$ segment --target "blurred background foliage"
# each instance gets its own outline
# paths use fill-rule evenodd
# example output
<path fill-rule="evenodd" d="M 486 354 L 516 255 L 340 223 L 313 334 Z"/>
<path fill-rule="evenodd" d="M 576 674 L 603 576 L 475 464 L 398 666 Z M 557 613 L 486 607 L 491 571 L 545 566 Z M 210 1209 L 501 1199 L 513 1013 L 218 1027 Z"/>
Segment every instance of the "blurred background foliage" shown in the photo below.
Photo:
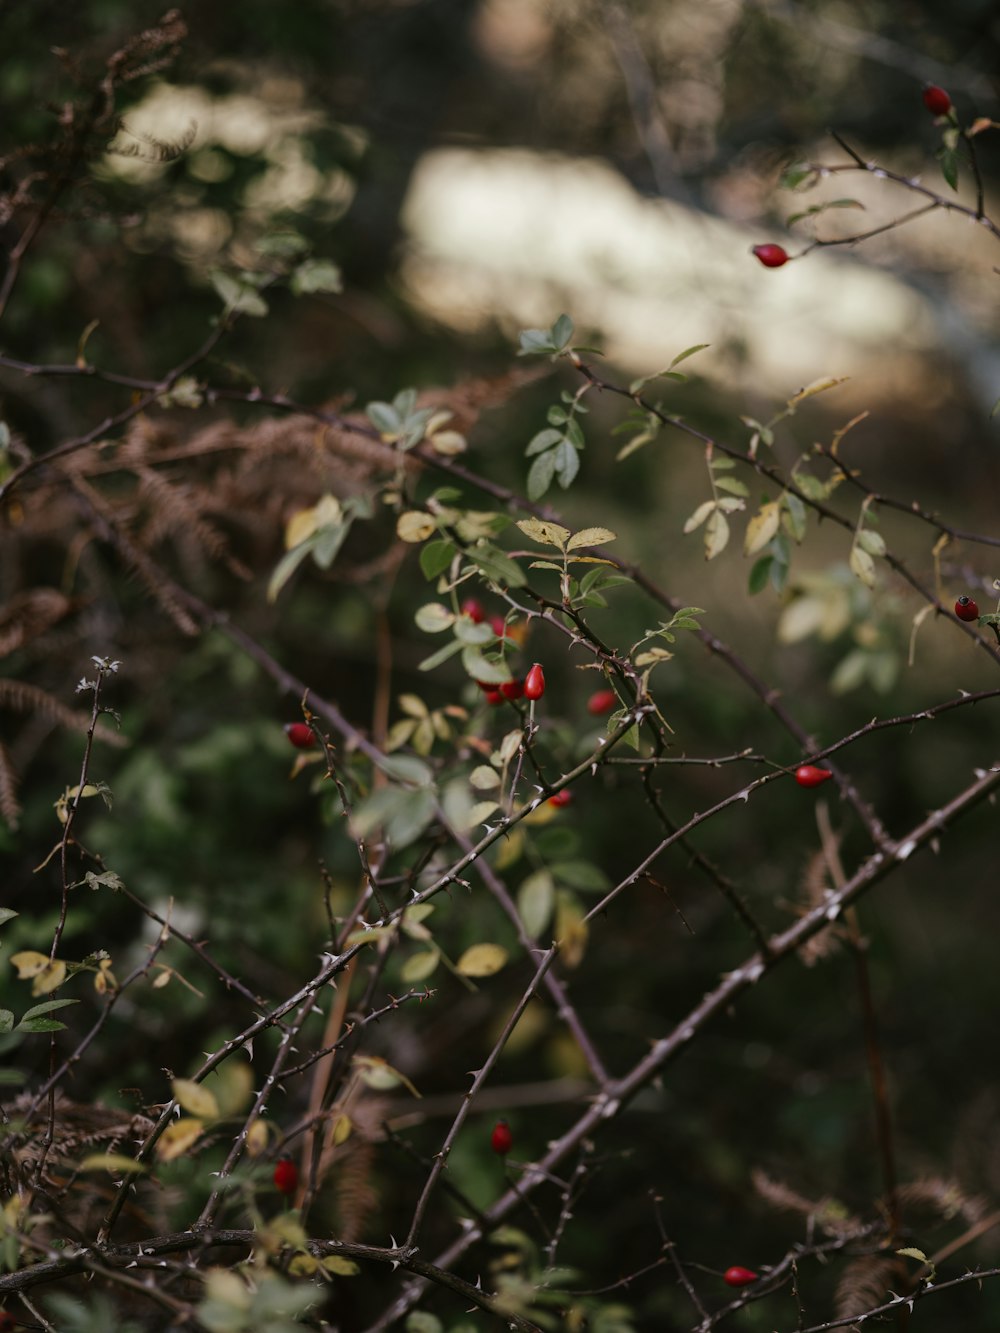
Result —
<path fill-rule="evenodd" d="M 940 217 L 767 274 L 747 254 L 757 240 L 796 246 L 782 222 L 802 201 L 776 189 L 782 167 L 799 158 L 843 161 L 827 132 L 945 192 L 933 155 L 940 139 L 919 98 L 925 79 L 948 87 L 963 119 L 997 116 L 1000 19 L 988 0 L 908 4 L 535 0 L 396 0 L 385 3 L 250 0 L 192 7 L 176 62 L 123 90 L 122 125 L 80 172 L 27 259 L 0 331 L 5 356 L 71 365 L 84 337 L 90 363 L 136 377 L 160 377 L 202 341 L 220 307 L 211 272 L 261 266 L 263 240 L 289 234 L 342 273 L 340 291 L 268 291 L 269 316 L 242 320 L 207 362 L 211 381 L 351 411 L 411 384 L 423 390 L 497 376 L 496 401 L 470 431 L 469 467 L 523 492 L 525 446 L 572 377 L 561 370 L 509 384 L 518 328 L 569 312 L 622 379 L 659 369 L 692 342 L 711 344 L 662 395 L 670 410 L 733 443 L 747 439 L 741 415 L 767 420 L 808 379 L 852 376 L 783 423 L 774 454 L 783 467 L 866 409 L 844 452 L 871 488 L 934 511 L 961 529 L 997 534 L 999 348 L 990 240 L 960 219 Z M 114 809 L 86 811 L 83 837 L 131 887 L 270 996 L 287 994 L 310 973 L 326 935 L 323 866 L 339 913 L 356 891 L 356 852 L 310 769 L 293 780 L 282 725 L 298 709 L 220 634 L 185 638 L 108 548 L 88 540 L 65 495 L 40 515 L 27 495 L 1 534 L 0 592 L 11 616 L 29 588 L 57 588 L 70 604 L 54 626 L 8 651 L 2 672 L 66 702 L 94 652 L 125 663 L 110 692 L 128 748 L 99 748 L 96 770 L 114 791 Z M 561 1255 L 598 1288 L 652 1262 L 660 1251 L 649 1190 L 687 1258 L 764 1265 L 801 1234 L 802 1220 L 765 1205 L 750 1184 L 754 1168 L 862 1214 L 881 1191 L 852 962 L 845 951 L 809 970 L 794 963 L 705 1035 L 594 1149 L 599 1165 Z M 871 593 L 847 574 L 847 536 L 812 525 L 784 593 L 746 594 L 749 563 L 734 549 L 710 565 L 682 523 L 709 492 L 700 449 L 669 435 L 616 464 L 621 406 L 591 394 L 581 478 L 558 502 L 572 527 L 601 522 L 621 534 L 618 551 L 704 617 L 824 744 L 869 721 L 993 684 L 996 665 L 934 616 L 923 622 L 907 665 L 917 596 L 883 564 Z M 996 1202 L 1000 1181 L 995 1068 L 996 809 L 983 806 L 866 900 L 862 910 L 890 1076 L 902 1179 L 950 1175 Z M 305 569 L 272 607 L 264 595 L 287 518 L 322 493 L 365 489 L 291 453 L 264 460 L 242 492 L 224 455 L 177 462 L 171 475 L 220 498 L 212 518 L 250 577 L 185 548 L 183 531 L 156 536 L 157 557 L 362 728 L 374 728 L 376 644 L 391 641 L 393 721 L 399 693 L 470 708 L 474 734 L 500 734 L 457 668 L 418 673 L 427 645 L 412 616 L 428 593 L 412 547 L 383 560 L 393 516 L 357 525 L 329 574 Z M 580 1013 L 623 1068 L 748 951 L 745 938 L 713 890 L 680 853 L 614 908 L 571 978 Z M 4 150 L 51 141 L 60 105 L 89 88 L 108 53 L 161 11 L 143 0 L 37 1 L 3 8 Z M 428 1108 L 394 1097 L 379 1109 L 422 1154 L 432 1154 L 459 1094 L 527 980 L 524 964 L 470 994 L 439 973 L 436 999 L 378 1027 L 371 1046 L 421 1087 Z M 165 1095 L 161 1067 L 183 1074 L 242 1018 L 242 1004 L 179 952 L 170 961 L 192 981 L 145 993 L 90 1051 L 73 1095 L 130 1106 Z M 58 908 L 52 875 L 32 873 L 58 832 L 52 805 L 79 770 L 81 737 L 6 702 L 0 721 L 24 810 L 1 825 L 7 949 L 46 947 Z M 879 733 L 847 752 L 844 763 L 896 833 L 997 757 L 997 709 L 989 704 L 914 730 Z M 780 783 L 695 837 L 773 927 L 791 920 L 816 839 L 813 799 Z M 655 678 L 679 754 L 727 755 L 749 747 L 792 765 L 796 747 L 722 663 L 691 638 Z M 483 1111 L 508 1114 L 525 1160 L 568 1125 L 585 1072 L 549 1010 L 527 1015 L 487 1094 Z M 613 884 L 661 834 L 624 769 L 607 770 L 543 831 L 548 859 L 588 863 Z M 35 454 L 87 430 L 128 400 L 115 385 L 0 373 L 2 417 Z M 524 651 L 547 664 L 551 762 L 565 766 L 597 732 L 583 705 L 595 682 L 539 631 Z M 150 940 L 149 924 L 121 898 L 76 892 L 65 950 L 109 949 L 120 972 Z M 366 1240 L 404 1228 L 421 1168 L 382 1144 Z M 732 789 L 733 769 L 681 768 L 662 778 L 663 803 L 679 823 Z M 150 413 L 159 447 L 177 447 L 215 419 L 254 430 L 267 414 L 241 405 Z M 480 893 L 436 910 L 449 953 L 509 931 Z M 501 1187 L 485 1130 L 473 1123 L 452 1159 L 456 1181 L 482 1204 Z M 941 554 L 942 599 L 985 590 L 1000 572 L 980 547 L 955 543 Z M 662 1269 L 627 1292 L 644 1328 L 684 1327 L 691 1314 Z M 626 587 L 592 621 L 606 642 L 627 646 L 655 623 L 652 605 Z M 885 511 L 880 531 L 925 582 L 935 583 L 932 530 Z M 819 228 L 873 226 L 907 206 L 884 182 L 838 182 L 868 207 Z M 46 1043 L 10 1044 L 6 1059 L 28 1080 L 45 1073 Z M 995 1328 L 1000 1297 L 986 1290 L 950 1326 Z M 809 596 L 818 633 L 794 639 L 782 615 Z M 999 138 L 984 134 L 979 157 L 993 211 Z M 834 805 L 848 866 L 866 850 L 862 835 Z M 527 856 L 500 867 L 513 891 L 538 866 Z M 21 1011 L 24 992 L 3 971 L 0 1002 Z M 771 1329 L 776 1314 L 761 1306 L 744 1315 L 745 1328 Z M 5 157 L 5 189 L 24 167 Z M 201 1161 L 187 1185 L 207 1190 Z M 845 487 L 832 503 L 856 514 Z"/>

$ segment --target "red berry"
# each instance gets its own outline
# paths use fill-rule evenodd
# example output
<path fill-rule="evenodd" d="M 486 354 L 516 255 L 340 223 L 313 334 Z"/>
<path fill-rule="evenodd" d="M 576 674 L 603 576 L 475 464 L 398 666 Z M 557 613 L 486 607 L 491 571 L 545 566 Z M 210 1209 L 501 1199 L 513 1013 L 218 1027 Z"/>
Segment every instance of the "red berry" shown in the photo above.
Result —
<path fill-rule="evenodd" d="M 280 1193 L 289 1196 L 295 1193 L 298 1183 L 299 1174 L 298 1169 L 294 1162 L 289 1157 L 283 1157 L 276 1163 L 273 1173 L 273 1184 Z"/>
<path fill-rule="evenodd" d="M 504 697 L 500 690 L 495 688 L 489 688 L 485 694 L 485 701 L 491 706 L 495 707 L 500 705 L 504 702 Z"/>
<path fill-rule="evenodd" d="M 533 702 L 542 697 L 545 691 L 545 680 L 543 668 L 540 663 L 534 663 L 527 674 L 524 683 L 524 696 Z"/>
<path fill-rule="evenodd" d="M 751 252 L 764 267 L 775 268 L 783 266 L 788 261 L 789 257 L 785 249 L 781 246 L 774 243 L 767 243 L 753 247 Z"/>
<path fill-rule="evenodd" d="M 485 618 L 485 613 L 481 604 L 476 598 L 469 598 L 462 603 L 460 609 L 462 614 L 468 617 L 476 624 L 482 623 Z"/>
<path fill-rule="evenodd" d="M 606 689 L 594 692 L 587 701 L 587 709 L 590 714 L 596 716 L 611 712 L 617 706 L 618 700 L 615 690 Z"/>
<path fill-rule="evenodd" d="M 504 698 L 513 701 L 521 698 L 524 694 L 524 681 L 515 679 L 504 683 L 500 685 L 500 690 Z"/>
<path fill-rule="evenodd" d="M 499 638 L 504 638 L 506 633 L 506 626 L 504 616 L 496 615 L 490 618 L 489 624 L 495 635 Z"/>
<path fill-rule="evenodd" d="M 965 595 L 958 597 L 954 608 L 956 616 L 963 621 L 970 622 L 979 619 L 979 609 L 975 600 Z"/>
<path fill-rule="evenodd" d="M 510 1152 L 513 1145 L 513 1136 L 508 1123 L 505 1119 L 499 1119 L 491 1134 L 491 1146 L 494 1152 L 502 1156 Z"/>
<path fill-rule="evenodd" d="M 795 780 L 801 787 L 812 788 L 818 786 L 833 776 L 831 771 L 812 765 L 802 765 L 795 771 Z"/>
<path fill-rule="evenodd" d="M 316 743 L 315 735 L 309 726 L 303 722 L 287 723 L 284 728 L 286 735 L 293 746 L 300 749 L 306 749 L 314 747 Z"/>
<path fill-rule="evenodd" d="M 564 807 L 568 805 L 572 802 L 573 796 L 569 788 L 564 788 L 559 791 L 549 798 L 548 803 L 552 806 L 557 807 Z"/>
<path fill-rule="evenodd" d="M 937 85 L 929 84 L 922 91 L 923 102 L 928 111 L 935 116 L 945 116 L 951 109 L 952 103 L 949 95 L 944 89 Z"/>
<path fill-rule="evenodd" d="M 722 1278 L 730 1287 L 742 1287 L 757 1281 L 758 1273 L 741 1266 L 734 1266 L 727 1269 Z"/>

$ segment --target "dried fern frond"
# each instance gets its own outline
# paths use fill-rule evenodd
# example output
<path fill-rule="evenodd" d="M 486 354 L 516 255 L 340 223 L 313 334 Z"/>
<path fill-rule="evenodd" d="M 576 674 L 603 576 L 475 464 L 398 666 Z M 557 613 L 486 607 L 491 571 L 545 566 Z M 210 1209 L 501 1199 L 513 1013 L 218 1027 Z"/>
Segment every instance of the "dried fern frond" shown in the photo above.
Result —
<path fill-rule="evenodd" d="M 21 807 L 17 797 L 17 776 L 6 747 L 0 741 L 0 814 L 12 830 L 18 829 Z"/>
<path fill-rule="evenodd" d="M 19 711 L 28 713 L 39 712 L 71 730 L 86 732 L 90 724 L 90 713 L 75 712 L 46 691 L 41 688 L 19 680 L 0 678 L 0 704 L 5 704 Z M 119 747 L 128 746 L 128 740 L 106 723 L 99 721 L 94 733 L 100 740 Z"/>
<path fill-rule="evenodd" d="M 0 659 L 39 636 L 73 610 L 78 604 L 55 588 L 40 586 L 14 597 L 0 612 Z"/>
<path fill-rule="evenodd" d="M 752 1182 L 757 1193 L 775 1208 L 813 1219 L 824 1231 L 836 1235 L 843 1235 L 861 1229 L 861 1221 L 852 1215 L 837 1201 L 827 1197 L 816 1200 L 807 1198 L 783 1182 L 774 1180 L 758 1167 L 752 1174 Z"/>
<path fill-rule="evenodd" d="M 797 909 L 800 915 L 805 915 L 825 903 L 833 892 L 830 875 L 829 860 L 824 850 L 820 849 L 809 857 L 804 868 L 800 884 L 800 901 Z M 799 948 L 798 953 L 803 962 L 810 967 L 833 954 L 840 948 L 841 940 L 840 930 L 831 923 L 809 939 Z"/>
<path fill-rule="evenodd" d="M 949 1221 L 959 1215 L 969 1226 L 977 1223 L 988 1213 L 990 1205 L 983 1197 L 966 1193 L 955 1179 L 930 1177 L 907 1183 L 898 1187 L 897 1197 L 902 1207 L 927 1207 L 943 1221 Z"/>
<path fill-rule="evenodd" d="M 898 1282 L 901 1271 L 900 1262 L 894 1257 L 876 1254 L 856 1257 L 847 1264 L 838 1283 L 835 1299 L 835 1317 L 840 1318 L 861 1316 L 883 1304 L 893 1284 Z M 860 1325 L 853 1325 L 848 1333 L 859 1333 Z"/>

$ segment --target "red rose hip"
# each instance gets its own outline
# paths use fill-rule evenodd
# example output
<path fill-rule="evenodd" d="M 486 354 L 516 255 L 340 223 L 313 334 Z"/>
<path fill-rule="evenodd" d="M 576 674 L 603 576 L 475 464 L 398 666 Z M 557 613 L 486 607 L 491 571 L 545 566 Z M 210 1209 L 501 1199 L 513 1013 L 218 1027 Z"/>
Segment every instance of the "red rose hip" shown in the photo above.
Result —
<path fill-rule="evenodd" d="M 756 1281 L 758 1277 L 758 1273 L 741 1266 L 732 1266 L 725 1271 L 723 1278 L 727 1285 L 738 1288 L 748 1285 Z"/>
<path fill-rule="evenodd" d="M 807 788 L 817 787 L 834 776 L 831 771 L 812 765 L 801 765 L 796 769 L 795 778 L 798 785 Z"/>
<path fill-rule="evenodd" d="M 468 617 L 476 624 L 482 623 L 485 618 L 485 612 L 480 602 L 474 598 L 469 598 L 462 602 L 460 609 L 462 614 Z"/>
<path fill-rule="evenodd" d="M 978 605 L 975 600 L 963 594 L 956 600 L 954 610 L 957 617 L 963 621 L 970 622 L 979 619 L 979 610 Z"/>
<path fill-rule="evenodd" d="M 273 1173 L 273 1184 L 278 1191 L 287 1196 L 294 1194 L 297 1188 L 299 1175 L 297 1166 L 289 1157 L 283 1157 L 276 1163 Z"/>
<path fill-rule="evenodd" d="M 929 84 L 922 90 L 922 98 L 925 106 L 930 113 L 936 116 L 948 115 L 952 105 L 949 94 L 944 89 L 937 85 Z"/>
<path fill-rule="evenodd" d="M 494 1152 L 501 1156 L 505 1156 L 511 1149 L 513 1145 L 513 1136 L 508 1123 L 505 1119 L 499 1119 L 495 1125 L 491 1135 L 491 1146 Z"/>
<path fill-rule="evenodd" d="M 613 711 L 618 703 L 617 695 L 613 689 L 605 689 L 592 693 L 587 702 L 587 711 L 594 716 L 599 716 Z"/>
<path fill-rule="evenodd" d="M 788 262 L 789 256 L 783 247 L 774 243 L 765 243 L 753 247 L 751 252 L 763 266 L 770 268 L 780 267 Z"/>
<path fill-rule="evenodd" d="M 285 724 L 284 730 L 291 744 L 295 747 L 301 749 L 306 749 L 314 747 L 316 743 L 316 738 L 310 727 L 303 722 Z"/>
<path fill-rule="evenodd" d="M 524 683 L 524 695 L 531 701 L 535 701 L 541 698 L 545 691 L 545 680 L 543 668 L 540 663 L 534 663 L 527 674 Z"/>
<path fill-rule="evenodd" d="M 504 698 L 511 701 L 519 699 L 524 696 L 524 681 L 515 679 L 504 683 L 500 687 L 500 691 Z"/>
<path fill-rule="evenodd" d="M 573 798 L 572 793 L 568 788 L 563 788 L 548 799 L 549 805 L 559 808 L 567 806 L 571 803 Z"/>

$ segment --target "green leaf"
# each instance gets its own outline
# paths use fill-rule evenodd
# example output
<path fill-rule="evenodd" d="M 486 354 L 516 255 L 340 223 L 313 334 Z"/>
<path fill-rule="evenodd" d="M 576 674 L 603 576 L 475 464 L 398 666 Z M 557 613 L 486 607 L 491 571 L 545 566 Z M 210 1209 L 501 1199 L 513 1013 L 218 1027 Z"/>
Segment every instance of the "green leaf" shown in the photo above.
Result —
<path fill-rule="evenodd" d="M 5 907 L 0 907 L 0 925 L 4 924 L 11 919 L 19 915 L 18 912 L 13 909 Z"/>
<path fill-rule="evenodd" d="M 715 481 L 716 489 L 724 491 L 737 496 L 745 498 L 749 497 L 750 491 L 745 483 L 735 478 L 725 477 L 717 477 Z"/>
<path fill-rule="evenodd" d="M 311 535 L 309 539 L 288 551 L 278 563 L 269 581 L 267 592 L 267 599 L 271 604 L 276 600 L 281 590 L 298 567 L 312 551 L 314 539 Z"/>
<path fill-rule="evenodd" d="M 385 436 L 393 436 L 397 435 L 402 426 L 402 420 L 393 406 L 383 402 L 377 401 L 368 404 L 365 409 L 365 413 L 378 431 Z"/>
<path fill-rule="evenodd" d="M 549 450 L 538 455 L 529 469 L 526 486 L 529 499 L 536 501 L 543 497 L 551 484 L 556 468 L 556 458 L 554 450 Z"/>
<path fill-rule="evenodd" d="M 857 536 L 857 542 L 869 555 L 877 557 L 884 557 L 887 549 L 885 541 L 881 534 L 870 529 L 862 529 Z"/>
<path fill-rule="evenodd" d="M 0 1009 L 0 1034 L 6 1034 L 12 1031 L 14 1023 L 14 1015 L 11 1011 L 4 1009 Z"/>
<path fill-rule="evenodd" d="M 47 1013 L 52 1012 L 61 1008 L 78 1003 L 76 999 L 59 999 L 55 1000 L 47 1001 L 30 1008 L 22 1017 L 22 1023 L 26 1020 L 35 1018 Z"/>
<path fill-rule="evenodd" d="M 554 346 L 560 350 L 566 349 L 572 338 L 574 330 L 573 320 L 565 313 L 560 315 L 551 328 L 551 340 Z"/>
<path fill-rule="evenodd" d="M 456 551 L 454 544 L 450 541 L 443 539 L 428 542 L 421 550 L 419 560 L 421 569 L 426 579 L 430 581 L 437 577 L 447 569 Z"/>
<path fill-rule="evenodd" d="M 519 356 L 535 355 L 554 352 L 556 348 L 552 342 L 549 331 L 538 329 L 523 330 L 519 335 Z"/>
<path fill-rule="evenodd" d="M 765 555 L 754 563 L 751 569 L 748 581 L 748 590 L 751 595 L 756 595 L 767 585 L 774 557 L 770 555 Z"/>
<path fill-rule="evenodd" d="M 393 755 L 381 760 L 379 766 L 383 772 L 397 781 L 415 784 L 420 787 L 429 787 L 433 781 L 433 772 L 427 764 L 413 756 Z"/>
<path fill-rule="evenodd" d="M 943 147 L 937 154 L 943 176 L 948 185 L 955 191 L 958 187 L 958 172 L 959 160 L 957 152 L 952 148 Z"/>
<path fill-rule="evenodd" d="M 806 507 L 800 498 L 790 492 L 784 492 L 781 501 L 783 508 L 783 522 L 789 533 L 796 542 L 801 542 L 805 536 L 807 523 L 807 512 Z"/>
<path fill-rule="evenodd" d="M 419 663 L 418 670 L 423 671 L 430 671 L 435 669 L 452 656 L 462 650 L 462 643 L 454 638 L 442 648 Z"/>
<path fill-rule="evenodd" d="M 531 457 L 539 454 L 559 443 L 564 437 L 563 431 L 553 428 L 546 428 L 536 434 L 529 443 L 525 450 L 525 456 Z"/>
<path fill-rule="evenodd" d="M 560 445 L 553 451 L 556 456 L 556 468 L 560 486 L 564 489 L 568 488 L 577 475 L 579 468 L 579 454 L 577 449 L 568 439 L 564 439 Z"/>
<path fill-rule="evenodd" d="M 849 560 L 849 567 L 858 579 L 869 588 L 874 588 L 876 581 L 875 566 L 871 555 L 859 545 L 855 543 L 851 550 Z"/>
<path fill-rule="evenodd" d="M 323 292 L 338 293 L 343 289 L 342 275 L 338 266 L 330 260 L 312 258 L 304 261 L 293 271 L 290 281 L 290 288 L 295 295 Z"/>
<path fill-rule="evenodd" d="M 557 880 L 574 888 L 584 891 L 601 892 L 610 887 L 611 880 L 602 869 L 591 862 L 581 860 L 555 862 L 549 867 Z"/>
<path fill-rule="evenodd" d="M 511 672 L 505 663 L 492 661 L 484 656 L 478 648 L 472 646 L 463 648 L 462 656 L 463 666 L 470 678 L 489 684 L 501 684 L 511 680 Z"/>
<path fill-rule="evenodd" d="M 426 603 L 418 609 L 414 617 L 416 625 L 426 633 L 438 633 L 449 629 L 456 621 L 456 615 L 442 603 Z"/>
<path fill-rule="evenodd" d="M 711 344 L 696 344 L 687 348 L 680 353 L 671 361 L 670 366 L 671 369 L 698 352 L 708 348 Z"/>
<path fill-rule="evenodd" d="M 29 1033 L 39 1033 L 60 1031 L 65 1029 L 66 1025 L 58 1020 L 43 1018 L 23 1019 L 16 1025 L 15 1031 Z"/>
<path fill-rule="evenodd" d="M 551 918 L 555 902 L 555 890 L 552 875 L 545 869 L 536 872 L 523 881 L 518 891 L 517 906 L 526 933 L 533 939 L 538 937 L 548 924 Z"/>
<path fill-rule="evenodd" d="M 527 581 L 525 573 L 514 559 L 496 547 L 489 545 L 484 545 L 471 548 L 466 552 L 468 558 L 484 572 L 490 580 L 495 583 L 512 587 L 520 587 L 525 585 Z"/>

